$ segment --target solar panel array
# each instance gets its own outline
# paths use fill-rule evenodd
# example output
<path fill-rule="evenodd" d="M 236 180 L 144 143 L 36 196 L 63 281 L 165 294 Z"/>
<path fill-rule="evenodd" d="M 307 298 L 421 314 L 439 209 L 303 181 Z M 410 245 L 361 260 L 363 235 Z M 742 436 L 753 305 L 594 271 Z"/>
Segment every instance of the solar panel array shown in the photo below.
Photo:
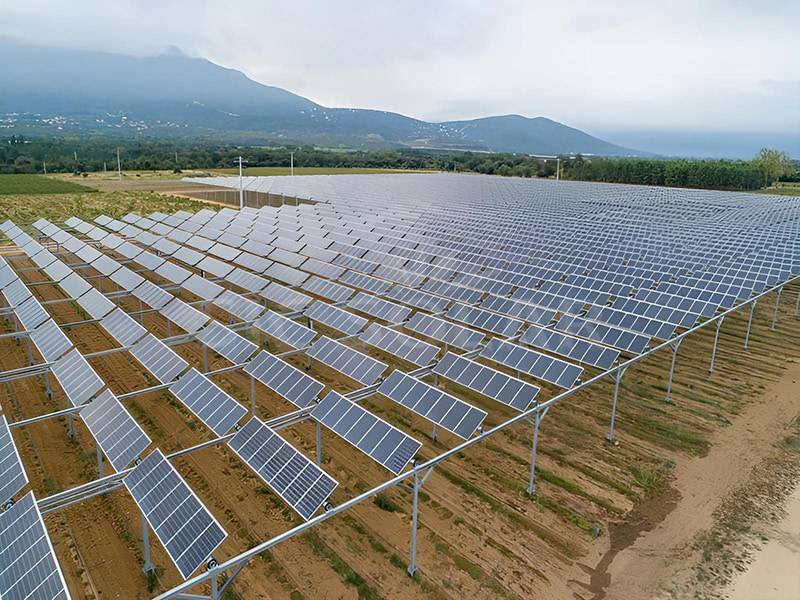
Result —
<path fill-rule="evenodd" d="M 219 436 L 224 435 L 230 431 L 246 413 L 246 409 L 233 398 L 195 369 L 193 367 L 170 386 L 170 391 L 195 414 L 215 433 Z"/>
<path fill-rule="evenodd" d="M 22 464 L 20 457 L 4 415 L 0 415 L 0 502 L 4 503 L 8 500 L 13 498 L 16 494 L 24 488 L 28 481 L 28 479 Z"/>
<path fill-rule="evenodd" d="M 274 355 L 262 351 L 244 367 L 244 372 L 252 376 L 270 389 L 301 408 L 305 407 L 312 403 L 325 386 Z"/>
<path fill-rule="evenodd" d="M 0 515 L 0 598 L 12 600 L 29 599 L 36 600 L 69 600 L 70 596 L 60 567 L 56 559 L 54 550 L 32 492 L 30 492 Z"/>
<path fill-rule="evenodd" d="M 367 385 L 372 383 L 387 369 L 386 365 L 343 344 L 323 336 L 306 351 L 309 356 L 357 381 Z"/>

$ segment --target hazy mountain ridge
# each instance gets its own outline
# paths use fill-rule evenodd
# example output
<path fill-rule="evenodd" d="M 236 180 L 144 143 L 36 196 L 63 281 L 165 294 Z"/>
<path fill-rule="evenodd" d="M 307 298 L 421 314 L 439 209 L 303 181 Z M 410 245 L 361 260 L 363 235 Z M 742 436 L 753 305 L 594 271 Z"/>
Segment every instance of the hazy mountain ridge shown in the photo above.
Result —
<path fill-rule="evenodd" d="M 433 123 L 386 111 L 325 107 L 284 89 L 255 82 L 239 71 L 173 52 L 156 57 L 134 57 L 108 53 L 29 46 L 0 39 L 0 82 L 0 126 L 9 134 L 33 132 L 100 133 L 161 136 L 192 135 L 225 136 L 228 140 L 270 143 L 308 143 L 320 146 L 363 148 L 413 147 L 544 154 L 648 155 L 600 140 L 583 132 L 542 117 L 528 118 L 517 115 L 494 116 L 474 120 Z"/>

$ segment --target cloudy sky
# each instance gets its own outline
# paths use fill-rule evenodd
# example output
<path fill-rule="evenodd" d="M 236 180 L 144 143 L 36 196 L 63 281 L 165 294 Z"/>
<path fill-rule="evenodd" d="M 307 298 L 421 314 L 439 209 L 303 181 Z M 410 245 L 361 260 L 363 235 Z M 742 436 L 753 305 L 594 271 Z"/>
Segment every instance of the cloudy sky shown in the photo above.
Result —
<path fill-rule="evenodd" d="M 448 120 L 508 113 L 548 117 L 593 132 L 653 129 L 691 131 L 800 133 L 800 2 L 796 0 L 633 0 L 546 2 L 501 0 L 305 1 L 301 2 L 175 0 L 113 2 L 30 0 L 4 3 L 0 8 L 0 34 L 33 43 L 155 56 L 174 45 L 190 56 L 204 57 L 222 65 L 242 70 L 255 80 L 294 91 L 324 105 L 386 109 L 429 120 Z"/>

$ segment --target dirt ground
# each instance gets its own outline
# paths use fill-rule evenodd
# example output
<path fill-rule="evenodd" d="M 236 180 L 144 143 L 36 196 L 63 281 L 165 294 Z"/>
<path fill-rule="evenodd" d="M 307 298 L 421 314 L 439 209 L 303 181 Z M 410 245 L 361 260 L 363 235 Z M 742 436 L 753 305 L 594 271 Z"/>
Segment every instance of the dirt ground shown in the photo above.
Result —
<path fill-rule="evenodd" d="M 646 597 L 621 595 L 635 587 L 651 589 L 645 568 L 665 583 L 673 570 L 671 549 L 686 550 L 691 535 L 711 526 L 718 501 L 781 434 L 780 421 L 792 417 L 791 382 L 800 376 L 793 361 L 800 359 L 800 328 L 793 315 L 797 286 L 783 293 L 777 330 L 769 331 L 773 306 L 761 301 L 756 311 L 749 355 L 742 350 L 746 318 L 743 312 L 724 320 L 714 374 L 707 373 L 714 327 L 693 334 L 680 346 L 672 404 L 663 403 L 670 357 L 662 352 L 632 367 L 622 380 L 616 435 L 620 445 L 605 443 L 611 404 L 612 383 L 604 381 L 552 408 L 542 424 L 537 465 L 537 495 L 526 496 L 532 426 L 519 424 L 438 466 L 420 494 L 419 573 L 412 579 L 407 573 L 410 534 L 411 494 L 399 487 L 386 492 L 381 502 L 366 502 L 251 561 L 234 582 L 226 599 L 289 598 L 541 598 Z M 45 517 L 73 598 L 149 598 L 179 583 L 181 578 L 157 540 L 151 535 L 152 558 L 159 568 L 157 579 L 149 582 L 142 572 L 141 517 L 126 490 L 120 489 Z M 298 524 L 300 519 L 223 445 L 187 455 L 173 463 L 230 534 L 215 556 L 219 562 Z M 38 498 L 97 478 L 94 440 L 78 420 L 76 439 L 69 439 L 65 419 L 50 419 L 13 432 Z M 212 434 L 168 392 L 153 392 L 124 401 L 127 407 L 165 454 L 214 438 Z M 387 479 L 389 473 L 327 430 L 323 434 L 323 468 L 341 483 L 331 499 L 335 505 Z M 28 378 L 0 386 L 0 403 L 12 421 L 64 408 L 66 400 L 53 379 L 54 397 L 46 399 L 43 378 Z M 459 442 L 444 431 L 434 442 L 429 424 L 378 395 L 364 405 L 424 443 L 420 455 L 427 459 Z M 90 360 L 117 395 L 154 385 L 155 381 L 126 351 Z M 65 332 L 85 353 L 116 346 L 97 325 L 78 325 Z M 442 386 L 489 412 L 485 427 L 498 424 L 514 413 L 499 405 L 443 380 Z M 257 414 L 264 419 L 292 411 L 290 404 L 257 383 Z M 314 427 L 306 422 L 280 432 L 311 458 L 315 451 Z M 0 362 L 4 370 L 26 365 L 27 346 L 6 339 L 0 343 Z M 249 379 L 237 372 L 213 380 L 249 407 Z M 357 385 L 314 361 L 311 374 L 338 390 L 349 391 Z M 78 306 L 65 303 L 46 306 L 61 324 L 84 319 Z M 192 341 L 175 349 L 193 365 L 203 369 L 202 346 Z M 144 325 L 159 337 L 167 336 L 166 320 L 158 314 L 147 314 Z M 64 297 L 57 287 L 50 285 L 33 288 L 41 301 Z M 210 369 L 228 365 L 225 360 L 209 353 Z M 138 302 L 122 299 L 126 311 L 138 311 Z M 540 398 L 550 398 L 559 390 L 545 385 Z M 389 363 L 389 357 L 368 347 L 368 354 Z M 227 321 L 227 314 L 208 305 L 207 311 Z M 27 281 L 43 280 L 42 274 L 24 273 Z M 1 334 L 14 328 L 0 319 Z M 291 359 L 299 367 L 305 357 Z M 22 259 L 15 267 L 31 266 Z"/>

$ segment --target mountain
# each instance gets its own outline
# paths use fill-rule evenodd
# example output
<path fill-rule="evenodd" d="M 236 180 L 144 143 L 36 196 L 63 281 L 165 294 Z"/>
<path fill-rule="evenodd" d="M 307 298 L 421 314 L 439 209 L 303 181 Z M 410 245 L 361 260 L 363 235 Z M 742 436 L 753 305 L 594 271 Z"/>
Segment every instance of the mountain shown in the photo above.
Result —
<path fill-rule="evenodd" d="M 283 145 L 290 143 L 361 149 L 394 148 L 421 148 L 542 154 L 648 155 L 612 144 L 544 117 L 528 118 L 517 115 L 496 116 L 464 121 L 433 123 L 386 111 L 325 107 L 283 89 L 258 83 L 237 70 L 225 68 L 201 58 L 190 58 L 174 50 L 157 57 L 136 57 L 116 54 L 25 45 L 6 39 L 0 39 L 0 82 L 0 126 L 10 134 L 40 133 L 169 136 L 203 136 L 238 143 Z"/>

